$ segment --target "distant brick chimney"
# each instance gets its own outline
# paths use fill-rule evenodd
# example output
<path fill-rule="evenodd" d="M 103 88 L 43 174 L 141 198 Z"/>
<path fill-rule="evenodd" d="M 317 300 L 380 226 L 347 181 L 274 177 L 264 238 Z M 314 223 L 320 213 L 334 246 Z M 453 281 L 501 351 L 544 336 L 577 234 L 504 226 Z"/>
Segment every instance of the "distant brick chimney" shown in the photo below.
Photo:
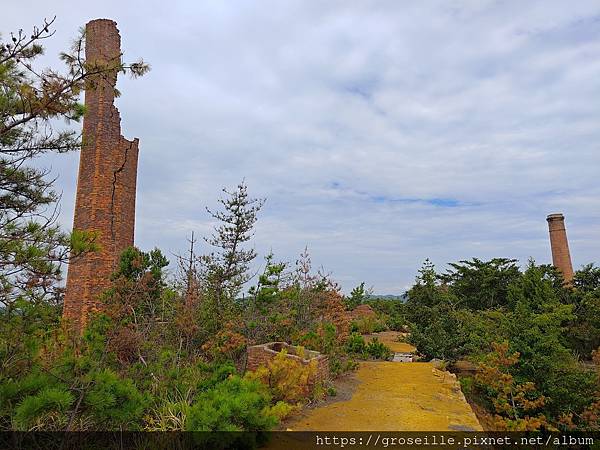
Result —
<path fill-rule="evenodd" d="M 102 308 L 98 296 L 110 285 L 110 276 L 116 269 L 121 252 L 134 242 L 135 201 L 138 153 L 138 139 L 130 141 L 121 136 L 120 115 L 114 103 L 117 74 L 116 70 L 97 77 L 85 87 L 85 114 L 83 122 L 83 140 L 81 149 L 73 229 L 98 232 L 99 250 L 74 261 L 69 265 L 63 315 L 75 329 L 82 330 L 85 326 L 89 313 Z M 86 24 L 86 61 L 103 65 L 120 61 L 121 56 L 119 31 L 114 20 L 98 19 Z"/>
<path fill-rule="evenodd" d="M 569 284 L 572 282 L 573 276 L 573 271 L 569 249 L 565 225 L 563 214 L 559 213 L 547 215 L 547 220 L 549 228 L 550 239 L 553 261 L 553 265 L 562 272 L 565 282 Z"/>

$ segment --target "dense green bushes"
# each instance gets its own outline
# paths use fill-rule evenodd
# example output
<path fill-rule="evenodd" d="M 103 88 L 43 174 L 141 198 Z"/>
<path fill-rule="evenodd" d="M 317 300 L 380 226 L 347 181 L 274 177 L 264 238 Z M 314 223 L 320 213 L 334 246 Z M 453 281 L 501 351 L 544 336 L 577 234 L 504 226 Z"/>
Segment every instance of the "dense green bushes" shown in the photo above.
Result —
<path fill-rule="evenodd" d="M 244 350 L 248 343 L 279 339 L 304 344 L 329 355 L 334 374 L 352 368 L 353 364 L 344 351 L 349 325 L 345 316 L 342 298 L 323 277 L 304 278 L 304 286 L 293 280 L 282 286 L 276 277 L 285 266 L 268 264 L 266 273 L 245 301 L 231 300 L 228 307 L 218 313 L 222 320 L 235 315 L 243 320 L 220 322 L 211 318 L 212 335 L 206 332 L 201 319 L 213 313 L 211 304 L 185 303 L 187 291 L 183 291 L 166 279 L 164 271 L 167 261 L 157 249 L 148 254 L 132 248 L 123 253 L 118 270 L 103 298 L 105 311 L 90 318 L 82 337 L 67 333 L 55 313 L 32 323 L 26 316 L 40 317 L 37 307 L 23 308 L 20 316 L 0 316 L 0 348 L 4 356 L 0 378 L 0 428 L 19 430 L 268 430 L 310 398 L 326 391 L 328 386 L 318 386 L 319 394 L 306 390 L 307 378 L 292 386 L 294 378 L 285 373 L 277 375 L 284 382 L 276 383 L 271 375 L 266 383 L 257 376 L 244 376 Z M 24 339 L 8 342 L 25 331 Z"/>
<path fill-rule="evenodd" d="M 122 378 L 108 368 L 94 374 L 90 379 L 90 387 L 84 397 L 84 403 L 93 417 L 109 429 L 137 429 L 150 399 L 149 395 L 140 393 L 133 381 L 128 378 Z"/>
<path fill-rule="evenodd" d="M 328 354 L 332 377 L 356 367 L 355 358 L 388 358 L 389 350 L 379 342 L 369 342 L 358 352 L 348 352 L 345 345 L 350 327 L 344 299 L 338 286 L 324 274 L 312 272 L 309 255 L 305 250 L 294 267 L 274 262 L 271 254 L 256 285 L 242 296 L 242 286 L 249 278 L 249 264 L 257 254 L 241 245 L 249 240 L 262 201 L 248 197 L 245 184 L 241 183 L 235 192 L 224 191 L 226 198 L 219 200 L 223 210 L 211 213 L 219 222 L 208 242 L 214 247 L 210 254 L 197 256 L 192 245 L 188 258 L 179 258 L 179 270 L 171 280 L 165 277 L 168 261 L 157 248 L 147 253 L 131 247 L 123 252 L 110 286 L 102 296 L 103 311 L 90 317 L 82 335 L 71 333 L 67 324 L 62 323 L 59 299 L 33 299 L 25 292 L 12 303 L 10 309 L 0 309 L 0 429 L 85 430 L 259 430 L 271 428 L 301 403 L 335 391 L 329 383 L 315 385 L 309 390 L 290 384 L 296 378 L 278 374 L 270 367 L 268 380 L 244 375 L 246 345 L 270 341 L 284 341 Z M 354 292 L 352 302 L 363 302 L 366 293 L 363 286 Z M 384 329 L 386 314 L 380 312 L 377 329 Z"/>
<path fill-rule="evenodd" d="M 26 396 L 23 399 L 14 410 L 13 421 L 15 430 L 25 431 L 41 427 L 45 429 L 61 429 L 66 427 L 67 423 L 67 413 L 75 400 L 74 395 L 63 387 L 46 387 L 34 394 Z"/>
<path fill-rule="evenodd" d="M 212 388 L 202 392 L 197 396 L 194 403 L 190 408 L 185 427 L 189 431 L 240 431 L 247 430 L 254 431 L 271 429 L 279 422 L 275 414 L 270 414 L 270 401 L 271 397 L 266 386 L 257 381 L 244 379 L 236 375 L 218 383 Z"/>
<path fill-rule="evenodd" d="M 385 299 L 377 298 L 375 299 L 368 299 L 364 302 L 369 305 L 378 315 L 379 319 L 376 331 L 383 331 L 383 328 L 394 331 L 405 331 L 406 322 L 405 311 L 405 305 L 403 301 L 399 299 Z"/>
<path fill-rule="evenodd" d="M 363 336 L 358 333 L 352 333 L 349 338 L 346 344 L 346 349 L 348 353 L 364 359 L 372 359 L 387 360 L 393 358 L 393 352 L 386 345 L 379 341 L 377 337 L 372 338 L 369 342 L 366 342 Z"/>
<path fill-rule="evenodd" d="M 388 330 L 387 326 L 384 319 L 373 316 L 367 316 L 354 319 L 351 324 L 351 332 L 357 332 L 361 334 L 369 334 L 376 333 Z"/>
<path fill-rule="evenodd" d="M 0 425 L 2 429 L 85 430 L 265 430 L 274 427 L 301 402 L 314 395 L 284 383 L 293 378 L 270 371 L 267 382 L 261 374 L 243 376 L 243 350 L 248 343 L 283 340 L 328 354 L 333 376 L 355 366 L 354 359 L 390 359 L 391 351 L 375 338 L 368 342 L 358 333 L 351 333 L 342 296 L 323 278 L 286 274 L 286 265 L 270 263 L 247 299 L 232 301 L 223 319 L 234 313 L 244 320 L 212 321 L 213 334 L 205 333 L 200 319 L 212 313 L 199 302 L 180 307 L 186 296 L 164 278 L 165 258 L 157 251 L 148 254 L 132 249 L 125 252 L 112 286 L 105 295 L 106 312 L 93 318 L 81 338 L 64 333 L 55 310 L 47 305 L 22 307 L 15 319 L 2 316 L 0 392 Z M 547 266 L 530 265 L 516 276 L 510 264 L 475 262 L 462 271 L 459 264 L 450 276 L 438 276 L 432 265 L 425 265 L 405 305 L 395 300 L 377 300 L 371 303 L 379 318 L 393 317 L 410 321 L 410 340 L 425 356 L 453 360 L 466 358 L 486 369 L 474 379 L 462 379 L 467 393 L 498 416 L 498 427 L 595 429 L 600 408 L 598 376 L 578 363 L 577 356 L 588 358 L 598 333 L 595 317 L 589 317 L 600 295 L 597 271 L 592 265 L 577 273 L 573 289 L 563 287 L 558 274 Z M 473 264 L 484 265 L 485 279 L 504 280 L 500 290 L 491 283 L 493 302 L 474 289 L 484 285 Z M 503 391 L 523 399 L 523 405 L 509 406 L 500 399 Z"/>
<path fill-rule="evenodd" d="M 499 390 L 512 388 L 508 386 L 491 386 L 493 377 L 477 382 L 463 381 L 473 396 L 498 415 L 499 427 L 564 427 L 568 416 L 570 427 L 590 427 L 589 421 L 577 420 L 592 405 L 599 395 L 598 376 L 579 364 L 577 356 L 591 357 L 591 343 L 598 332 L 592 323 L 595 319 L 582 316 L 586 303 L 600 292 L 596 284 L 596 274 L 591 265 L 578 273 L 574 289 L 563 286 L 559 272 L 548 266 L 539 266 L 530 261 L 524 272 L 519 271 L 512 260 L 497 259 L 487 262 L 476 260 L 454 264 L 448 274 L 438 275 L 428 261 L 421 270 L 415 286 L 409 291 L 406 312 L 411 328 L 410 341 L 427 357 L 453 361 L 466 358 L 485 367 L 490 355 L 495 354 L 498 344 L 507 342 L 506 353 L 519 355 L 514 362 L 502 369 L 514 382 L 514 386 L 527 386 L 527 398 L 541 397 L 543 402 L 529 404 L 536 406 L 526 414 L 544 419 L 523 422 L 510 415 L 512 410 L 493 407 Z M 586 342 L 581 339 L 581 330 L 592 329 L 592 340 Z"/>

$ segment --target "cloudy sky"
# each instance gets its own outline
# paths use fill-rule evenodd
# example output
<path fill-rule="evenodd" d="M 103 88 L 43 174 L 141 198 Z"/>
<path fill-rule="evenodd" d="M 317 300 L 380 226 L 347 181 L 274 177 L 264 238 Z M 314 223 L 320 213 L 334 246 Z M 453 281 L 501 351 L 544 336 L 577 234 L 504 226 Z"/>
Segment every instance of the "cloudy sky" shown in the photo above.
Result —
<path fill-rule="evenodd" d="M 122 96 L 118 101 L 125 138 L 140 137 L 136 244 L 145 250 L 159 245 L 168 255 L 184 251 L 190 230 L 207 235 L 212 225 L 204 206 L 215 207 L 222 186 L 235 186 L 244 176 L 253 196 L 268 198 L 257 225 L 254 245 L 261 256 L 272 250 L 278 258 L 292 263 L 306 245 L 315 265 L 328 269 L 347 291 L 363 280 L 378 293 L 400 293 L 414 281 L 416 271 L 427 256 L 442 269 L 447 262 L 467 258 L 516 257 L 523 263 L 531 256 L 541 263 L 551 262 L 545 215 L 556 211 L 565 213 L 574 266 L 600 260 L 600 4 L 596 1 L 314 1 L 69 1 L 41 1 L 3 3 L 0 32 L 30 27 L 56 14 L 56 35 L 48 42 L 44 64 L 56 65 L 58 52 L 67 48 L 80 26 L 97 17 L 117 20 L 127 61 L 143 57 L 153 70 L 139 80 L 119 79 Z M 58 184 L 63 193 L 61 222 L 71 227 L 77 172 L 78 154 L 50 158 L 45 162 L 60 176 Z"/>

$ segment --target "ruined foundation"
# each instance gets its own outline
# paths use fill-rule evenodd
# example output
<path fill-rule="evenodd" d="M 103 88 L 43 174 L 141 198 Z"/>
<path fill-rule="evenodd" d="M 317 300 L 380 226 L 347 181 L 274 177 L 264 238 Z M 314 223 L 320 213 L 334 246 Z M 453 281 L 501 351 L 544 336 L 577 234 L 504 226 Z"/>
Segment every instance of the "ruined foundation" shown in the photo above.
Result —
<path fill-rule="evenodd" d="M 567 284 L 571 284 L 573 277 L 573 271 L 563 214 L 555 213 L 547 216 L 547 220 L 549 228 L 550 239 L 553 263 L 556 268 L 562 272 L 564 279 Z"/>
<path fill-rule="evenodd" d="M 100 249 L 74 261 L 69 265 L 63 315 L 76 330 L 83 330 L 89 313 L 102 308 L 98 297 L 109 285 L 111 275 L 117 266 L 121 252 L 134 242 L 135 201 L 138 152 L 138 139 L 130 141 L 121 136 L 120 115 L 114 104 L 117 70 L 112 70 L 97 77 L 86 85 L 85 100 L 86 111 L 83 122 L 83 141 L 81 149 L 73 229 L 95 232 Z M 121 56 L 119 32 L 115 22 L 107 19 L 97 19 L 86 24 L 86 61 L 106 66 L 120 61 Z"/>
<path fill-rule="evenodd" d="M 329 364 L 328 357 L 316 351 L 308 350 L 303 350 L 303 357 L 298 355 L 298 348 L 284 342 L 272 342 L 248 347 L 247 354 L 247 370 L 252 371 L 256 370 L 261 366 L 267 366 L 270 361 L 276 357 L 279 352 L 286 350 L 286 358 L 294 360 L 303 365 L 308 365 L 315 360 L 317 369 L 314 379 L 310 380 L 310 384 L 326 380 L 329 374 Z"/>

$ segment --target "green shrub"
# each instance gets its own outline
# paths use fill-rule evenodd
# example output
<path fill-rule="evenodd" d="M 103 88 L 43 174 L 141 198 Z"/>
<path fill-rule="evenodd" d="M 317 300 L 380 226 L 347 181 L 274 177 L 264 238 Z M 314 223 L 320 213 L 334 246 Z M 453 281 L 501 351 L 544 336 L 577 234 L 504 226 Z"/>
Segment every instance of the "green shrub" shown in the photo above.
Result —
<path fill-rule="evenodd" d="M 276 404 L 269 408 L 269 415 L 275 417 L 279 421 L 283 420 L 289 416 L 300 408 L 300 406 L 293 405 L 279 400 Z"/>
<path fill-rule="evenodd" d="M 278 418 L 270 412 L 269 404 L 271 399 L 267 387 L 258 381 L 254 380 L 243 379 L 235 374 L 212 388 L 199 394 L 190 409 L 185 426 L 187 431 L 254 431 L 269 430 L 278 424 Z"/>
<path fill-rule="evenodd" d="M 392 358 L 393 354 L 390 348 L 381 342 L 375 337 L 367 344 L 363 353 L 364 357 L 367 359 L 380 359 L 387 360 Z"/>
<path fill-rule="evenodd" d="M 318 351 L 325 354 L 330 355 L 339 350 L 338 345 L 338 332 L 335 324 L 328 322 L 323 322 L 319 324 L 317 331 L 309 331 L 293 340 L 295 345 L 299 345 L 307 349 Z"/>
<path fill-rule="evenodd" d="M 385 360 L 390 359 L 393 355 L 391 349 L 381 342 L 375 337 L 369 342 L 367 344 L 362 335 L 353 332 L 349 337 L 346 343 L 346 351 L 352 355 L 358 355 L 364 359 L 381 359 Z"/>
<path fill-rule="evenodd" d="M 370 334 L 389 330 L 384 320 L 374 316 L 364 316 L 366 317 L 361 317 L 354 320 L 351 325 L 351 332 L 357 332 L 361 334 Z"/>
<path fill-rule="evenodd" d="M 14 422 L 17 409 L 20 405 L 25 405 L 20 417 L 16 420 L 15 425 L 18 421 L 18 429 L 27 429 L 35 423 L 40 425 L 41 417 L 29 417 L 29 413 L 33 412 L 37 409 L 36 405 L 40 405 L 40 401 L 46 405 L 38 410 L 41 416 L 45 414 L 52 408 L 46 401 L 51 402 L 54 397 L 52 392 L 41 395 L 42 391 L 52 388 L 64 389 L 63 385 L 57 384 L 57 379 L 46 373 L 35 371 L 25 375 L 20 379 L 5 379 L 0 382 L 0 426 L 4 429 L 10 428 L 12 422 Z"/>
<path fill-rule="evenodd" d="M 340 357 L 338 355 L 334 355 L 329 357 L 329 371 L 333 378 L 337 377 L 339 374 L 343 373 L 342 365 L 342 361 Z"/>
<path fill-rule="evenodd" d="M 40 427 L 47 429 L 61 429 L 66 425 L 67 421 L 66 413 L 73 403 L 75 399 L 72 393 L 63 388 L 56 388 L 46 388 L 34 395 L 28 396 L 16 407 L 13 421 L 15 429 L 21 431 L 26 431 Z"/>
<path fill-rule="evenodd" d="M 362 317 L 355 319 L 353 323 L 356 330 L 361 334 L 370 334 L 375 331 L 376 323 L 376 317 L 367 316 L 366 317 Z"/>
<path fill-rule="evenodd" d="M 99 427 L 103 429 L 117 429 L 121 428 L 132 430 L 139 429 L 141 420 L 149 401 L 148 396 L 140 393 L 131 379 L 120 379 L 117 374 L 107 369 L 92 376 L 92 386 L 85 396 L 84 403 L 87 407 L 89 412 Z"/>
<path fill-rule="evenodd" d="M 473 377 L 465 376 L 467 377 L 460 377 L 459 380 L 460 386 L 461 384 L 461 389 L 464 394 L 468 396 L 469 395 L 473 392 L 474 385 L 474 381 Z"/>
<path fill-rule="evenodd" d="M 55 380 L 48 374 L 36 372 L 33 372 L 18 380 L 7 379 L 0 383 L 0 411 L 4 412 L 5 410 L 13 408 L 15 403 L 17 403 L 26 396 L 35 394 L 45 387 L 54 384 Z"/>
<path fill-rule="evenodd" d="M 380 332 L 387 331 L 388 329 L 385 323 L 379 320 L 375 322 L 373 330 L 374 333 L 378 333 Z"/>
<path fill-rule="evenodd" d="M 308 333 L 303 334 L 296 339 L 294 343 L 302 346 L 308 349 L 319 351 L 323 346 L 323 339 L 320 335 L 313 331 L 306 332 Z"/>
<path fill-rule="evenodd" d="M 355 354 L 361 354 L 365 351 L 366 343 L 362 335 L 356 333 L 352 333 L 349 337 L 346 344 L 346 349 L 348 353 Z"/>
<path fill-rule="evenodd" d="M 219 363 L 205 364 L 201 367 L 209 376 L 205 379 L 199 382 L 198 385 L 199 390 L 207 390 L 213 388 L 233 375 L 237 373 L 235 366 L 230 361 L 226 363 Z"/>
<path fill-rule="evenodd" d="M 405 329 L 405 325 L 406 321 L 404 317 L 402 316 L 388 316 L 386 320 L 386 324 L 389 330 L 394 331 L 404 331 Z"/>
<path fill-rule="evenodd" d="M 352 371 L 358 368 L 358 364 L 352 356 L 347 356 L 333 355 L 329 357 L 329 371 L 333 378 L 337 377 L 339 375 L 347 372 Z"/>

